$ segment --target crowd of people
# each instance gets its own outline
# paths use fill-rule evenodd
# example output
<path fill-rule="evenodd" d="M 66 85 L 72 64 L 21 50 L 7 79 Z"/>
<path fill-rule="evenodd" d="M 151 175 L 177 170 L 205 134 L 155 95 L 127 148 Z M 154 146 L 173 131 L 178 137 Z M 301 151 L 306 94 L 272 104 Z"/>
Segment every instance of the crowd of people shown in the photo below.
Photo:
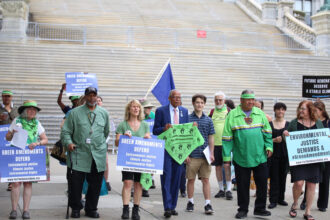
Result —
<path fill-rule="evenodd" d="M 286 180 L 289 170 L 291 175 L 293 203 L 288 210 L 290 217 L 297 217 L 298 198 L 303 194 L 305 198 L 299 207 L 305 210 L 304 219 L 312 220 L 311 207 L 314 197 L 316 185 L 319 182 L 319 194 L 317 206 L 320 211 L 325 212 L 328 206 L 329 188 L 329 162 L 308 164 L 290 167 L 285 137 L 296 131 L 325 128 L 330 128 L 330 121 L 324 103 L 319 100 L 314 102 L 306 100 L 299 103 L 296 112 L 296 118 L 290 122 L 285 119 L 286 104 L 279 102 L 274 105 L 274 119 L 263 112 L 263 100 L 257 100 L 252 90 L 244 90 L 240 96 L 240 104 L 235 106 L 231 100 L 226 100 L 226 95 L 220 91 L 214 94 L 214 107 L 208 114 L 203 111 L 208 98 L 202 94 L 197 94 L 192 97 L 193 111 L 189 114 L 188 109 L 182 106 L 181 93 L 177 90 L 171 90 L 169 96 L 169 104 L 156 109 L 155 114 L 152 110 L 154 106 L 147 100 L 130 100 L 125 108 L 124 120 L 117 126 L 115 143 L 118 147 L 120 135 L 141 137 L 148 139 L 155 135 L 159 135 L 175 125 L 192 122 L 198 129 L 204 139 L 204 144 L 193 150 L 182 165 L 177 163 L 165 149 L 164 154 L 164 164 L 161 179 L 161 187 L 165 219 L 179 214 L 176 209 L 179 195 L 187 198 L 186 212 L 194 212 L 194 189 L 196 177 L 202 182 L 205 214 L 210 215 L 215 213 L 211 204 L 210 176 L 213 165 L 219 189 L 213 197 L 233 200 L 232 183 L 237 184 L 237 200 L 238 208 L 235 218 L 242 219 L 247 217 L 250 197 L 250 183 L 251 171 L 256 185 L 256 198 L 253 213 L 257 216 L 270 216 L 271 212 L 266 209 L 268 186 L 266 179 L 270 178 L 268 210 L 273 209 L 278 205 L 289 206 L 285 200 Z M 107 182 L 108 191 L 112 189 L 108 180 L 108 166 L 107 147 L 110 125 L 109 113 L 102 107 L 103 101 L 96 88 L 87 87 L 83 96 L 70 96 L 72 107 L 63 104 L 62 95 L 65 88 L 63 84 L 58 97 L 58 104 L 65 115 L 61 129 L 61 143 L 67 151 L 67 171 L 69 202 L 72 218 L 80 218 L 80 210 L 84 208 L 86 217 L 100 218 L 97 208 L 103 179 Z M 48 141 L 45 130 L 37 118 L 37 113 L 41 110 L 35 101 L 27 100 L 18 108 L 14 107 L 12 102 L 13 94 L 11 90 L 3 90 L 0 111 L 0 124 L 11 124 L 5 138 L 10 141 L 16 132 L 15 127 L 19 126 L 28 131 L 27 147 L 31 150 L 40 145 L 46 145 Z M 121 218 L 127 220 L 130 216 L 129 204 L 132 193 L 133 197 L 132 219 L 140 220 L 139 208 L 142 195 L 149 195 L 140 183 L 141 173 L 122 171 L 122 196 L 123 208 Z M 9 219 L 16 219 L 21 182 L 15 182 L 8 185 L 11 195 L 12 209 L 9 215 Z M 32 182 L 23 182 L 23 219 L 30 219 L 29 207 L 32 193 Z M 86 202 L 82 203 L 82 192 L 84 180 L 88 183 Z M 152 132 L 145 120 L 154 119 L 154 126 Z M 209 147 L 210 158 L 206 158 L 203 152 Z M 234 165 L 235 177 L 232 180 L 231 165 Z"/>

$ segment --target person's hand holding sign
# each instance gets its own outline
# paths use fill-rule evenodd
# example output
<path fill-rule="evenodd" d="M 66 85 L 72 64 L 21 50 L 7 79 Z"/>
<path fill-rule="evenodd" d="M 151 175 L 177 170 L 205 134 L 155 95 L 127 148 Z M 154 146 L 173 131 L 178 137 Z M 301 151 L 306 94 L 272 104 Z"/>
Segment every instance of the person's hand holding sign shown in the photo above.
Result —
<path fill-rule="evenodd" d="M 147 139 L 151 139 L 150 133 L 146 133 L 148 134 L 145 134 L 144 138 Z"/>
<path fill-rule="evenodd" d="M 36 143 L 32 143 L 28 145 L 28 147 L 31 151 L 32 150 L 37 146 L 40 145 L 40 142 L 34 142 Z"/>
<path fill-rule="evenodd" d="M 124 135 L 128 136 L 130 139 L 132 136 L 131 132 L 132 131 L 129 130 L 125 131 Z"/>
<path fill-rule="evenodd" d="M 164 130 L 165 131 L 167 131 L 170 127 L 171 129 L 172 125 L 168 123 L 168 124 L 165 125 Z"/>

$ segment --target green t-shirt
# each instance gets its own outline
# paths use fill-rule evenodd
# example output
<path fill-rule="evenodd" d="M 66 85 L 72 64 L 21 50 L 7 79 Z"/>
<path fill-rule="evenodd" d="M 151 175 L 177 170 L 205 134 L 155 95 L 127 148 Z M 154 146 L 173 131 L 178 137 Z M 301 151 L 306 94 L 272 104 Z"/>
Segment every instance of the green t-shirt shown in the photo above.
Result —
<path fill-rule="evenodd" d="M 225 120 L 228 113 L 228 110 L 226 105 L 224 105 L 222 109 L 219 109 L 215 108 L 212 116 L 212 120 L 214 125 L 215 132 L 214 139 L 214 145 L 217 146 L 222 146 L 222 136 L 225 123 Z"/>
<path fill-rule="evenodd" d="M 133 131 L 132 129 L 127 122 L 128 121 L 122 121 L 118 126 L 116 130 L 116 133 L 119 134 L 123 134 L 128 130 L 130 130 L 132 135 L 133 136 L 140 137 L 144 137 L 146 133 L 150 133 L 149 129 L 149 125 L 144 121 L 141 121 L 141 123 L 139 129 L 137 131 Z"/>
<path fill-rule="evenodd" d="M 149 115 L 145 115 L 145 119 L 143 120 L 151 119 L 155 119 L 155 114 L 152 110 Z"/>

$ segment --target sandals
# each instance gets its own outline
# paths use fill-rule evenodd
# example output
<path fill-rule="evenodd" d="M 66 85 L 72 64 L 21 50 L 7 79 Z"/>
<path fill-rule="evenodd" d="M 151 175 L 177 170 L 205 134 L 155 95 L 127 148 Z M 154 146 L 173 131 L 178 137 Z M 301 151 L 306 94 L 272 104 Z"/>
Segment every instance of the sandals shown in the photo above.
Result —
<path fill-rule="evenodd" d="M 297 216 L 297 212 L 296 209 L 292 208 L 294 207 L 294 205 L 293 203 L 289 212 L 289 215 L 293 218 L 295 218 Z"/>
<path fill-rule="evenodd" d="M 303 218 L 306 220 L 315 220 L 313 216 L 311 215 L 305 215 L 304 213 Z"/>

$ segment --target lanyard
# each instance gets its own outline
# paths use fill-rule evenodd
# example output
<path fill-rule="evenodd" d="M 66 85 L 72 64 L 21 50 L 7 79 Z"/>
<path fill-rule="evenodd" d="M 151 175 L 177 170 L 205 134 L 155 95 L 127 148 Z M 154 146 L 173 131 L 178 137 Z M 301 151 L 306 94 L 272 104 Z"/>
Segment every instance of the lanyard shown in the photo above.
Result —
<path fill-rule="evenodd" d="M 96 118 L 96 114 L 93 112 L 89 112 L 87 116 L 88 116 L 89 121 L 91 125 L 90 134 L 94 133 L 93 132 L 92 127 L 94 123 Z"/>

